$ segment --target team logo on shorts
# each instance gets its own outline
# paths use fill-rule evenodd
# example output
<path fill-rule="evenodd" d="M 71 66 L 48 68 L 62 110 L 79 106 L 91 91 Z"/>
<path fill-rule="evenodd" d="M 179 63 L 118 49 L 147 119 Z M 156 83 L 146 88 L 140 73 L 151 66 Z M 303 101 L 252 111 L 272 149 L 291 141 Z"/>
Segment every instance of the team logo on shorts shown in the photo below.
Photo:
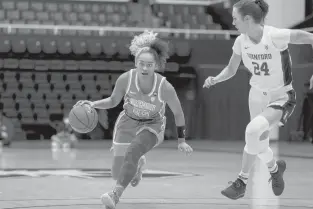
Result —
<path fill-rule="evenodd" d="M 155 96 L 151 97 L 151 101 L 154 102 L 155 101 L 155 97 L 153 97 Z"/>

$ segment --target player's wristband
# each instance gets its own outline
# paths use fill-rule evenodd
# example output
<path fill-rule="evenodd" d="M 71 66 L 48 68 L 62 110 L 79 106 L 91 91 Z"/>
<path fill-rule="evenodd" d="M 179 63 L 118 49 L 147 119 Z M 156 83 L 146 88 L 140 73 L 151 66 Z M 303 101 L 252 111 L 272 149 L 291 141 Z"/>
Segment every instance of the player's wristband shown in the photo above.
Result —
<path fill-rule="evenodd" d="M 177 134 L 179 139 L 185 139 L 185 126 L 177 126 Z"/>

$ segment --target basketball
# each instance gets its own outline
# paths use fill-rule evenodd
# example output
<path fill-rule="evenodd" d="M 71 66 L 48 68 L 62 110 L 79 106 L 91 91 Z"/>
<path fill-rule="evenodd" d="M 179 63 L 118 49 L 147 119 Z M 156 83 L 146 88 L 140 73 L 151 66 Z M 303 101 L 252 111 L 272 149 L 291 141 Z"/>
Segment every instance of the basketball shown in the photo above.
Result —
<path fill-rule="evenodd" d="M 75 131 L 79 133 L 86 133 L 90 132 L 97 126 L 98 120 L 98 116 L 97 111 L 93 108 L 86 104 L 82 104 L 84 105 L 77 105 L 72 108 L 69 114 L 69 123 L 73 129 Z"/>

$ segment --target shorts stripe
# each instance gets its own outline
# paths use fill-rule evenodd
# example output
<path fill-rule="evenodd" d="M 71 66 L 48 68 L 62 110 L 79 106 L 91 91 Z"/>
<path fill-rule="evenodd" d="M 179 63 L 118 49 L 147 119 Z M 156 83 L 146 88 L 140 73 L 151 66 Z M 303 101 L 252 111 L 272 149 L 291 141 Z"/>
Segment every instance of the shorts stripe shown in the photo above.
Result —
<path fill-rule="evenodd" d="M 295 108 L 296 104 L 296 94 L 294 90 L 289 90 L 291 91 L 286 92 L 288 96 L 288 99 L 285 104 L 281 106 L 279 105 L 270 105 L 269 107 L 276 109 L 281 109 L 283 112 L 282 117 L 280 121 L 280 125 L 285 125 L 288 119 L 292 114 Z"/>
<path fill-rule="evenodd" d="M 292 90 L 287 92 L 289 100 L 288 98 L 288 100 L 285 104 L 283 108 L 283 112 L 282 121 L 280 121 L 284 124 L 286 123 L 288 119 L 292 114 L 295 108 L 296 104 L 296 94 L 294 90 Z"/>
<path fill-rule="evenodd" d="M 147 130 L 152 133 L 157 137 L 158 141 L 158 144 L 157 142 L 156 146 L 162 143 L 163 139 L 164 139 L 164 135 L 166 123 L 166 117 L 164 116 L 162 120 L 161 129 L 161 131 L 159 133 L 154 129 L 148 126 L 144 126 L 137 131 L 136 134 L 137 135 L 144 130 Z"/>
<path fill-rule="evenodd" d="M 289 50 L 287 49 L 280 53 L 281 55 L 281 61 L 283 73 L 284 78 L 284 82 L 285 86 L 291 84 L 293 79 L 292 76 L 291 62 Z"/>

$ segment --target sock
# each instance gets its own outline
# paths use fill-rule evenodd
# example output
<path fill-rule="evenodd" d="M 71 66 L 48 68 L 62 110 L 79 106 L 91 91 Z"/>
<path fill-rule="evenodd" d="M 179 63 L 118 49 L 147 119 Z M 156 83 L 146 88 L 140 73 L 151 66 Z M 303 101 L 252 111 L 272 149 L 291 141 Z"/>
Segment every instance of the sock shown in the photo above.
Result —
<path fill-rule="evenodd" d="M 123 193 L 125 189 L 123 186 L 117 184 L 114 189 L 113 191 L 118 197 L 122 197 L 121 196 Z"/>
<path fill-rule="evenodd" d="M 278 170 L 278 166 L 276 162 L 275 163 L 272 167 L 269 167 L 269 172 L 272 173 L 276 173 Z"/>
<path fill-rule="evenodd" d="M 249 173 L 245 173 L 241 171 L 239 174 L 238 178 L 244 182 L 246 184 L 247 184 L 249 176 Z"/>

